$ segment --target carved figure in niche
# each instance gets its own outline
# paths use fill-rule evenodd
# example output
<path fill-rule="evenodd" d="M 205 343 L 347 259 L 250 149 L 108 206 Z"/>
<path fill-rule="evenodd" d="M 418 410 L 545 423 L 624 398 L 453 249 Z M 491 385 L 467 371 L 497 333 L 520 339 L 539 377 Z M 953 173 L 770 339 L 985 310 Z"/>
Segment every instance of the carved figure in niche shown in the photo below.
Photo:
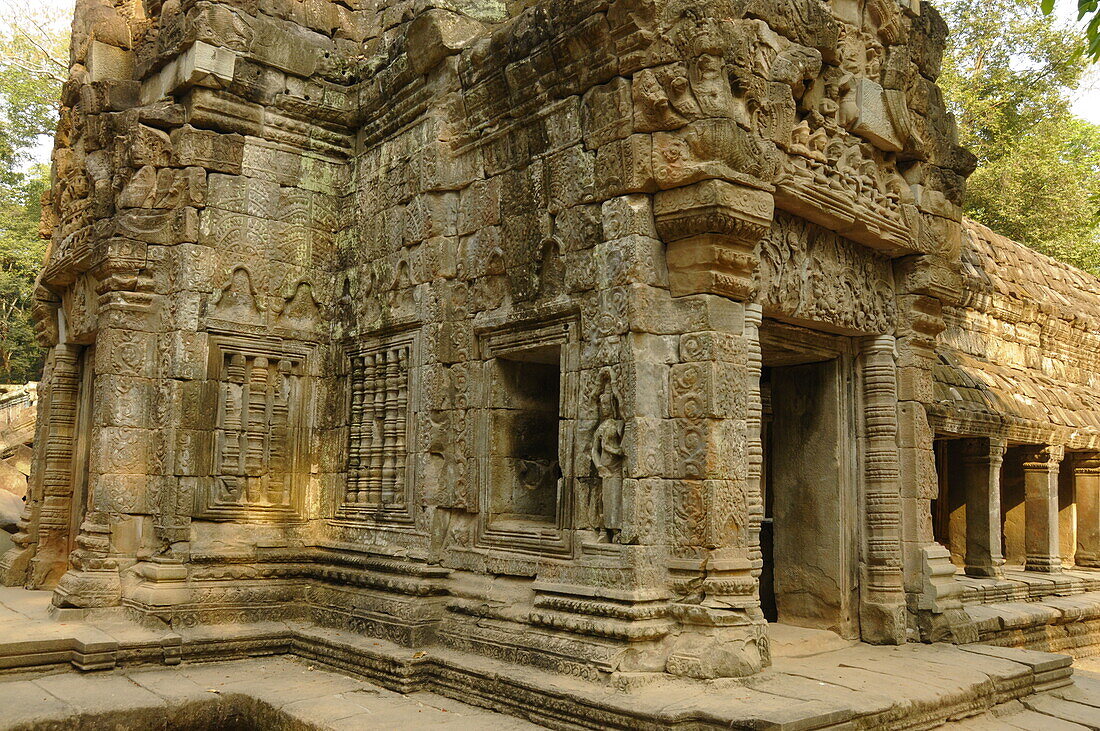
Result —
<path fill-rule="evenodd" d="M 263 309 L 252 283 L 252 276 L 244 266 L 237 266 L 231 273 L 229 282 L 217 295 L 212 304 L 212 316 L 218 319 L 238 323 L 258 323 Z"/>
<path fill-rule="evenodd" d="M 823 126 L 815 130 L 809 139 L 810 157 L 814 160 L 823 164 L 827 162 L 826 148 L 829 140 L 827 131 Z M 815 177 L 820 176 L 823 183 L 825 179 L 824 173 L 818 173 Z"/>
<path fill-rule="evenodd" d="M 278 314 L 277 325 L 303 330 L 312 329 L 318 325 L 321 318 L 320 307 L 314 295 L 312 284 L 305 280 L 299 280 L 292 288 L 289 294 L 284 297 L 282 309 Z"/>
<path fill-rule="evenodd" d="M 635 82 L 635 99 L 642 116 L 639 127 L 643 130 L 675 129 L 685 125 L 688 119 L 699 117 L 699 105 L 693 97 L 686 69 L 681 62 L 654 69 L 646 69 L 637 74 Z"/>
<path fill-rule="evenodd" d="M 540 259 L 537 265 L 537 296 L 542 297 L 554 296 L 564 291 L 565 273 L 561 258 L 561 247 L 559 242 L 554 236 L 542 241 Z"/>
<path fill-rule="evenodd" d="M 590 456 L 601 482 L 598 527 L 601 533 L 600 540 L 610 542 L 615 540 L 621 528 L 622 518 L 622 488 L 624 452 L 622 443 L 624 428 L 618 396 L 615 392 L 610 373 L 604 372 L 600 378 L 600 386 L 597 397 L 599 420 L 593 434 Z"/>
<path fill-rule="evenodd" d="M 860 111 L 853 85 L 853 77 L 848 73 L 835 82 L 835 92 L 828 95 L 836 99 L 836 122 L 845 129 L 851 129 L 858 122 Z"/>

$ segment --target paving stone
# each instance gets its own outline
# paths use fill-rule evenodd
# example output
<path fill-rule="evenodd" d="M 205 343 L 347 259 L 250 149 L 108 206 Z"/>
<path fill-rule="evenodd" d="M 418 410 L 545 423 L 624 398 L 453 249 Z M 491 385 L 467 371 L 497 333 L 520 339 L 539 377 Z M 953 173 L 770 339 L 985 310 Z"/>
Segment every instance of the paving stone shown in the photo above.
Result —
<path fill-rule="evenodd" d="M 1092 706 L 1048 696 L 1040 696 L 1032 698 L 1026 698 L 1022 700 L 1023 704 L 1031 710 L 1064 720 L 1080 724 L 1095 730 L 1100 728 L 1100 710 Z"/>
<path fill-rule="evenodd" d="M 49 692 L 34 682 L 23 680 L 0 682 L 0 727 L 7 728 L 23 727 L 30 728 L 61 729 L 71 725 L 75 710 L 71 704 Z"/>
<path fill-rule="evenodd" d="M 1012 728 L 1018 728 L 1027 731 L 1086 731 L 1087 727 L 1082 725 L 1070 722 L 1044 714 L 1028 710 L 1006 716 L 1000 719 L 1004 724 Z"/>
<path fill-rule="evenodd" d="M 1046 672 L 1067 667 L 1072 664 L 1072 660 L 1069 656 L 1035 651 L 1019 648 L 1008 648 L 990 645 L 975 645 L 959 646 L 964 651 L 996 657 L 1022 663 L 1030 666 L 1035 673 Z"/>

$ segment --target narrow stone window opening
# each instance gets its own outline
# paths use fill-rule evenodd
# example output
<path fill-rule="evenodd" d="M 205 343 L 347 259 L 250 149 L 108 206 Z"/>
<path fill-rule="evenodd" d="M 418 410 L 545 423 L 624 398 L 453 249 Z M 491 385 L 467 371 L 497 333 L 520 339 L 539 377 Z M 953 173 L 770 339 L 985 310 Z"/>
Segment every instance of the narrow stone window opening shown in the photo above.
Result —
<path fill-rule="evenodd" d="M 562 473 L 559 461 L 561 348 L 555 344 L 508 354 L 494 359 L 492 380 L 490 473 L 492 494 L 490 508 L 492 525 L 499 528 L 512 524 L 557 524 L 561 498 Z"/>

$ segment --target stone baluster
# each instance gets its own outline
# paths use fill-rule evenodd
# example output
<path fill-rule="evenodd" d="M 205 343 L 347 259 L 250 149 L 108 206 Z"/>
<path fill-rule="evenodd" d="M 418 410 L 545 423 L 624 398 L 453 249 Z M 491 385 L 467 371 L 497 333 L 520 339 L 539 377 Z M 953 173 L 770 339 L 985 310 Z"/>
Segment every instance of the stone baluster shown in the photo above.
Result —
<path fill-rule="evenodd" d="M 397 409 L 400 386 L 398 358 L 398 349 L 387 349 L 385 353 L 385 396 L 383 436 L 382 486 L 381 503 L 388 504 L 392 502 L 396 479 L 398 454 L 397 449 Z"/>
<path fill-rule="evenodd" d="M 394 447 L 396 463 L 395 472 L 395 481 L 393 487 L 393 495 L 390 502 L 397 504 L 402 504 L 406 503 L 405 492 L 407 442 L 406 426 L 409 391 L 409 348 L 404 345 L 395 350 L 397 358 L 397 371 L 398 387 L 396 401 L 396 416 L 394 426 L 395 438 Z"/>
<path fill-rule="evenodd" d="M 963 451 L 963 473 L 966 507 L 966 540 L 965 573 L 970 576 L 983 577 L 1003 577 L 1004 560 L 1001 537 L 1000 476 L 1006 445 L 1005 440 L 997 438 L 976 438 L 964 440 Z"/>
<path fill-rule="evenodd" d="M 385 351 L 379 351 L 371 356 L 370 392 L 373 397 L 373 407 L 370 412 L 371 426 L 369 454 L 369 486 L 366 502 L 372 504 L 380 503 L 383 490 L 383 481 L 385 402 L 386 393 L 385 386 Z"/>
<path fill-rule="evenodd" d="M 1024 452 L 1022 465 L 1025 481 L 1025 570 L 1049 573 L 1060 572 L 1062 567 L 1059 542 L 1058 489 L 1058 472 L 1064 453 L 1064 447 L 1052 445 L 1037 447 Z"/>
<path fill-rule="evenodd" d="M 351 363 L 350 380 L 350 400 L 348 472 L 344 503 L 355 503 L 365 499 L 365 476 L 363 467 L 365 422 L 364 401 L 364 382 L 366 367 L 364 357 L 353 357 Z"/>

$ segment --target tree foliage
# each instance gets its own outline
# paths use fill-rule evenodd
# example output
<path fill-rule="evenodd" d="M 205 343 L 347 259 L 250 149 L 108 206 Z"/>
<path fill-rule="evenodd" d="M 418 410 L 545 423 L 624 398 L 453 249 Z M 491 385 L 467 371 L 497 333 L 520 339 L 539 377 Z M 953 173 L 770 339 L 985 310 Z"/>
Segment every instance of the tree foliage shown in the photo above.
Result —
<path fill-rule="evenodd" d="M 1100 0 L 1077 0 L 1077 20 L 1084 25 L 1085 42 L 1084 54 L 1093 61 L 1100 61 Z M 1055 10 L 1055 0 L 1041 0 L 1041 7 L 1044 14 L 1050 16 Z"/>
<path fill-rule="evenodd" d="M 960 142 L 978 156 L 978 168 L 968 181 L 967 215 L 1020 242 L 1100 275 L 1100 128 L 1072 115 L 1070 94 L 1080 83 L 1089 63 L 1080 50 L 1085 38 L 1080 31 L 1057 22 L 1027 0 L 946 0 L 939 7 L 951 30 L 940 82 L 949 106 L 958 121 Z"/>
<path fill-rule="evenodd" d="M 21 176 L 19 185 L 10 186 L 0 194 L 0 382 L 17 383 L 38 379 L 41 371 L 43 355 L 35 340 L 30 314 L 35 277 L 42 264 L 45 246 L 38 232 L 41 209 L 41 196 L 48 184 L 48 168 L 40 166 Z"/>
<path fill-rule="evenodd" d="M 33 164 L 35 148 L 52 135 L 57 123 L 58 101 L 67 66 L 62 59 L 67 58 L 68 32 L 59 17 L 45 18 L 45 22 L 28 19 L 26 12 L 19 17 L 0 13 L 0 382 L 20 382 L 37 379 L 40 374 L 43 354 L 35 343 L 30 313 L 35 278 L 45 255 L 45 243 L 39 234 L 42 195 L 49 183 L 49 171 L 46 166 Z"/>

